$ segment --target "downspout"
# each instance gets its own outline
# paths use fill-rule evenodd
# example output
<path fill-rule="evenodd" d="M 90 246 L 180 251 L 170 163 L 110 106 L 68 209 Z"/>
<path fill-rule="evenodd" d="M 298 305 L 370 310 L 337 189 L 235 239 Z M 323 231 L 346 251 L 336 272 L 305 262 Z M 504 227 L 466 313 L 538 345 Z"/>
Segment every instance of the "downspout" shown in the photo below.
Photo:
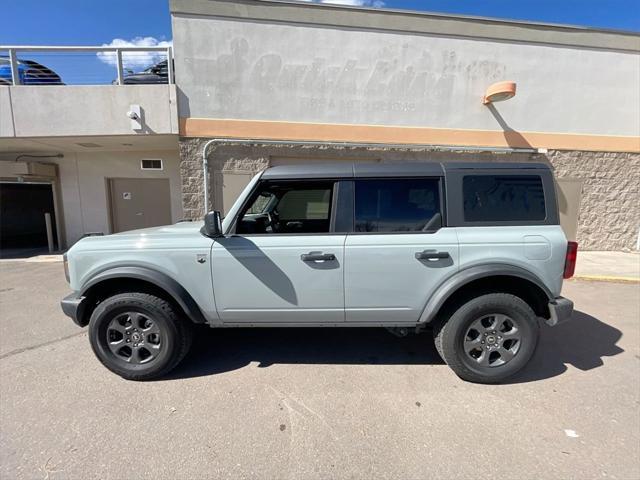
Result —
<path fill-rule="evenodd" d="M 537 149 L 531 148 L 489 147 L 479 147 L 436 145 L 418 144 L 398 144 L 376 143 L 305 141 L 283 140 L 242 139 L 222 138 L 215 138 L 206 142 L 202 151 L 203 185 L 204 193 L 204 214 L 208 213 L 209 201 L 209 175 L 208 150 L 210 145 L 219 144 L 248 145 L 246 144 L 269 145 L 288 145 L 311 146 L 321 146 L 357 148 L 413 149 L 426 149 L 432 151 L 452 151 L 481 152 L 510 153 L 538 153 Z"/>

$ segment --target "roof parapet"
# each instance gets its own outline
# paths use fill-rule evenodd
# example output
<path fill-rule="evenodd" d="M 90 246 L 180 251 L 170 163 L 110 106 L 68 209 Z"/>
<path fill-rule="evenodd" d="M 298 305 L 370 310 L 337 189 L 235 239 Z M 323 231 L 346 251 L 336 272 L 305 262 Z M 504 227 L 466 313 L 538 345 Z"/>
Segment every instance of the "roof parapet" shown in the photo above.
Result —
<path fill-rule="evenodd" d="M 625 51 L 640 53 L 640 37 L 639 33 L 576 26 L 508 20 L 480 17 L 382 9 L 281 0 L 170 0 L 171 14 L 198 15 L 288 23 L 311 24 L 347 28 L 405 32 L 410 33 L 469 38 L 475 38 L 522 43 L 547 44 L 578 48 L 586 48 Z"/>

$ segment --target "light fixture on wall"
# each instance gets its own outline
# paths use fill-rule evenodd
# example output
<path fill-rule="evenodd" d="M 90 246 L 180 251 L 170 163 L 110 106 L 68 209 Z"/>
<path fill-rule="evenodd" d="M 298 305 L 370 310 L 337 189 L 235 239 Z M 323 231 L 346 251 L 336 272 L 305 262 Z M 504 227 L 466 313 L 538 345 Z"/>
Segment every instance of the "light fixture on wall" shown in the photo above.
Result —
<path fill-rule="evenodd" d="M 143 128 L 143 122 L 144 122 L 142 109 L 140 105 L 132 104 L 129 109 L 126 113 L 127 116 L 130 120 L 130 125 L 132 130 L 137 131 L 141 131 Z"/>
<path fill-rule="evenodd" d="M 515 96 L 516 94 L 516 83 L 512 81 L 501 81 L 493 84 L 488 87 L 483 98 L 483 104 L 486 105 L 495 102 L 507 100 Z"/>

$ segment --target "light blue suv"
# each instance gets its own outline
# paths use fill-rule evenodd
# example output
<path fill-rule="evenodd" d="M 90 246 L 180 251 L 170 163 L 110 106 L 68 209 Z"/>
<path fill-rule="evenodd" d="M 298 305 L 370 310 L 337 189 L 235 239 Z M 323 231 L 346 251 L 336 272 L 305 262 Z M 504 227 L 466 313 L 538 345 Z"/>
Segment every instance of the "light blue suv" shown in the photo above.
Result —
<path fill-rule="evenodd" d="M 216 327 L 385 327 L 400 335 L 432 329 L 439 354 L 463 380 L 494 384 L 516 373 L 529 361 L 537 345 L 540 324 L 554 325 L 571 317 L 574 304 L 560 295 L 563 279 L 573 275 L 577 245 L 567 240 L 560 225 L 552 171 L 546 164 L 468 163 L 311 164 L 273 167 L 255 175 L 222 222 L 219 212 L 209 212 L 202 223 L 187 223 L 82 239 L 66 255 L 65 266 L 73 293 L 62 301 L 62 308 L 79 326 L 89 325 L 90 342 L 98 358 L 109 369 L 127 379 L 140 380 L 161 376 L 176 366 L 190 349 L 192 322 Z"/>

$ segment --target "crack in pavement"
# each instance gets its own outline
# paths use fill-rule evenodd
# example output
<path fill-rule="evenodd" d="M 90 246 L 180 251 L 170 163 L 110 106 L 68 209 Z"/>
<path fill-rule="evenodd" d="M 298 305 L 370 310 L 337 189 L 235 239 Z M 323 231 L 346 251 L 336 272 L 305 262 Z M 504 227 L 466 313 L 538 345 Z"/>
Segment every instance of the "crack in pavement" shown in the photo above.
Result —
<path fill-rule="evenodd" d="M 29 346 L 14 350 L 8 352 L 0 355 L 0 360 L 28 351 L 36 349 L 54 344 L 85 334 L 85 330 L 77 333 L 45 342 L 30 346 Z"/>

